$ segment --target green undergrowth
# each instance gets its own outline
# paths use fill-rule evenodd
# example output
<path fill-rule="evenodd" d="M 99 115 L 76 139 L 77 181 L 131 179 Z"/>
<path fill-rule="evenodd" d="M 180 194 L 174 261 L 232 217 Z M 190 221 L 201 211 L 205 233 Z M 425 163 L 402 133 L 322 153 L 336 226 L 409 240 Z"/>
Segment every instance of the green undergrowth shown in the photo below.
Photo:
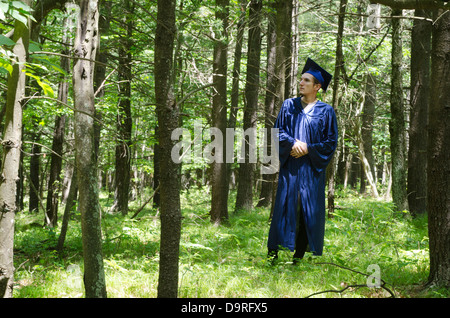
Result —
<path fill-rule="evenodd" d="M 218 227 L 209 222 L 209 193 L 204 189 L 192 189 L 181 194 L 183 219 L 179 266 L 179 297 L 281 298 L 290 297 L 336 297 L 348 298 L 397 297 L 449 297 L 448 291 L 436 289 L 421 290 L 422 284 L 426 282 L 429 270 L 429 254 L 426 216 L 413 219 L 406 213 L 393 211 L 390 203 L 356 195 L 350 192 L 339 192 L 336 202 L 338 207 L 333 218 L 327 219 L 324 251 L 323 256 L 313 256 L 308 253 L 296 266 L 292 262 L 292 252 L 280 251 L 279 259 L 273 264 L 266 259 L 266 244 L 269 225 L 269 208 L 259 208 L 234 214 L 230 212 L 229 223 Z M 82 278 L 83 268 L 80 217 L 76 211 L 70 220 L 63 256 L 54 250 L 60 229 L 52 230 L 40 227 L 41 217 L 23 212 L 17 214 L 15 245 L 15 280 L 14 297 L 41 298 L 84 297 Z M 159 250 L 159 225 L 158 210 L 147 207 L 134 219 L 130 219 L 131 213 L 127 217 L 106 213 L 111 200 L 105 197 L 101 201 L 103 211 L 104 262 L 108 297 L 139 298 L 156 297 L 158 280 Z M 369 273 L 379 277 L 381 281 L 368 277 Z M 130 208 L 135 211 L 139 208 L 140 202 Z M 234 202 L 235 192 L 230 194 L 230 202 Z"/>

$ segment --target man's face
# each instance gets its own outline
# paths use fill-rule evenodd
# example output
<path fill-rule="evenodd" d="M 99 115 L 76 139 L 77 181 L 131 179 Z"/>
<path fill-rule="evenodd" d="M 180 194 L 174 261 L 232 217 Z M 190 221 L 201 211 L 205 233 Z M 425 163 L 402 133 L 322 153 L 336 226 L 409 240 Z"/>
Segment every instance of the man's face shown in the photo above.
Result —
<path fill-rule="evenodd" d="M 317 93 L 321 86 L 320 84 L 314 84 L 314 76 L 308 73 L 304 73 L 303 75 L 302 73 L 301 79 L 299 85 L 299 93 L 302 95 L 306 95 L 317 94 Z"/>

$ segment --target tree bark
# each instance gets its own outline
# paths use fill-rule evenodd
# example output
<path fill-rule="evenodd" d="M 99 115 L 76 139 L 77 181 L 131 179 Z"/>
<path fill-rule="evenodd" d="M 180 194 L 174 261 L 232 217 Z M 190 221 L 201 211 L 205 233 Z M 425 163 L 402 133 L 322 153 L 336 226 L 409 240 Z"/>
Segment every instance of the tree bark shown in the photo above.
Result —
<path fill-rule="evenodd" d="M 55 119 L 55 126 L 53 135 L 52 152 L 51 156 L 50 173 L 48 184 L 47 202 L 46 209 L 46 222 L 49 221 L 48 226 L 53 227 L 57 226 L 57 217 L 61 179 L 62 160 L 65 129 L 66 119 L 66 115 L 57 115 Z M 72 8 L 70 4 L 66 4 L 66 14 L 69 15 L 65 18 L 62 42 L 67 44 L 71 43 L 72 35 L 72 31 L 74 22 Z M 58 98 L 62 103 L 67 104 L 68 99 L 69 87 L 68 79 L 66 76 L 62 76 L 58 89 Z M 67 56 L 62 56 L 60 62 L 61 67 L 68 75 L 70 72 L 70 60 Z M 70 48 L 67 45 L 63 50 L 62 54 L 69 55 Z"/>
<path fill-rule="evenodd" d="M 256 136 L 257 114 L 260 79 L 261 32 L 261 17 L 262 1 L 258 0 L 252 0 L 249 9 L 249 23 L 247 72 L 245 92 L 244 124 L 243 129 L 248 132 L 243 139 L 242 149 L 244 150 L 243 156 L 244 161 L 239 164 L 239 176 L 237 196 L 236 200 L 235 211 L 242 209 L 247 210 L 251 210 L 253 206 L 253 191 L 255 162 L 252 162 L 251 155 L 252 153 L 256 155 Z"/>
<path fill-rule="evenodd" d="M 450 138 L 450 125 L 448 125 L 450 118 L 450 67 L 450 11 L 439 10 L 432 30 L 431 83 L 431 98 L 429 106 L 428 151 L 428 163 L 427 182 L 428 186 L 427 201 L 429 234 L 430 266 L 429 282 L 436 285 L 450 287 L 450 165 L 450 150 L 448 146 Z"/>
<path fill-rule="evenodd" d="M 13 48 L 16 59 L 13 63 L 13 69 L 11 74 L 8 78 L 8 86 L 4 130 L 1 144 L 3 148 L 0 172 L 0 280 L 0 297 L 5 298 L 11 298 L 13 290 L 14 272 L 13 254 L 14 242 L 14 221 L 16 210 L 16 183 L 18 178 L 22 140 L 22 107 L 21 100 L 24 96 L 25 92 L 25 65 L 27 57 L 29 38 L 29 27 L 16 19 L 13 40 L 16 43 Z M 25 0 L 24 3 L 30 5 L 30 0 Z"/>
<path fill-rule="evenodd" d="M 230 97 L 230 112 L 228 120 L 227 128 L 235 129 L 236 125 L 237 115 L 239 107 L 240 87 L 240 82 L 242 51 L 243 42 L 244 34 L 246 23 L 246 12 L 247 0 L 240 0 L 239 4 L 240 8 L 240 16 L 236 26 L 237 29 L 236 42 L 234 53 L 234 58 L 232 76 L 232 85 Z M 230 182 L 234 167 L 233 164 L 228 162 L 227 165 L 227 177 Z"/>
<path fill-rule="evenodd" d="M 299 49 L 299 40 L 300 42 L 299 33 L 299 19 L 300 1 L 293 1 L 291 16 L 292 21 L 291 34 L 292 39 L 291 42 L 291 57 L 290 80 L 290 90 L 289 97 L 296 97 L 298 88 L 297 81 L 298 83 L 299 63 L 298 59 Z"/>
<path fill-rule="evenodd" d="M 226 136 L 227 116 L 227 75 L 228 27 L 228 12 L 229 0 L 216 0 L 216 19 L 221 21 L 221 29 L 216 33 L 216 37 L 214 45 L 213 68 L 213 77 L 214 87 L 212 117 L 212 126 L 220 131 L 222 136 Z M 228 184 L 226 158 L 226 141 L 221 146 L 215 148 L 215 157 L 220 159 L 215 161 L 211 165 L 211 184 L 212 188 L 211 207 L 211 222 L 215 224 L 220 224 L 228 220 Z"/>
<path fill-rule="evenodd" d="M 292 79 L 293 66 L 292 62 L 293 56 L 293 38 L 292 38 L 293 4 L 294 1 L 291 0 L 286 3 L 286 8 L 285 8 L 288 21 L 286 27 L 284 35 L 287 40 L 284 44 L 286 63 L 284 86 L 284 99 L 287 99 L 295 96 L 291 96 L 291 87 L 297 83 L 293 77 Z"/>
<path fill-rule="evenodd" d="M 290 55 L 288 55 L 291 40 L 289 36 L 291 27 L 292 0 L 277 0 L 273 5 L 276 13 L 275 24 L 276 39 L 275 46 L 275 72 L 273 78 L 273 87 L 274 101 L 273 99 L 274 108 L 273 113 L 276 119 L 282 104 L 285 99 L 286 87 L 286 75 L 290 61 Z M 276 189 L 276 185 L 274 185 L 272 193 L 272 203 L 270 217 L 273 215 L 273 206 L 275 201 Z M 274 180 L 278 178 L 278 173 L 274 176 Z"/>
<path fill-rule="evenodd" d="M 117 114 L 117 137 L 115 153 L 115 201 L 112 210 L 120 211 L 125 216 L 128 212 L 128 205 L 130 185 L 131 167 L 131 151 L 132 143 L 131 139 L 132 133 L 131 98 L 132 60 L 131 50 L 132 40 L 132 21 L 130 17 L 132 13 L 132 7 L 129 0 L 123 0 L 123 9 L 126 10 L 122 20 L 126 34 L 119 39 L 119 68 L 118 72 L 119 76 L 119 98 Z"/>
<path fill-rule="evenodd" d="M 36 122 L 34 120 L 33 125 L 33 130 L 31 133 L 31 139 L 33 143 L 31 147 L 30 167 L 30 171 L 29 198 L 29 212 L 39 212 L 40 198 L 40 160 L 39 158 L 41 150 L 41 147 L 39 143 L 39 138 L 40 138 Z"/>
<path fill-rule="evenodd" d="M 179 165 L 171 159 L 171 152 L 175 142 L 171 140 L 172 131 L 178 127 L 180 118 L 179 107 L 176 102 L 173 90 L 173 54 L 176 29 L 175 24 L 175 10 L 176 0 L 158 0 L 157 25 L 155 39 L 155 88 L 156 106 L 159 128 L 158 133 L 160 162 L 160 196 L 161 228 L 159 274 L 158 287 L 158 298 L 176 298 L 178 291 L 178 270 L 179 248 L 181 229 L 180 184 Z"/>
<path fill-rule="evenodd" d="M 61 256 L 63 249 L 67 231 L 70 218 L 72 210 L 76 203 L 77 195 L 78 191 L 77 174 L 77 170 L 75 166 L 72 170 L 73 170 L 70 184 L 67 198 L 65 207 L 61 224 L 61 228 L 57 244 L 56 249 Z"/>
<path fill-rule="evenodd" d="M 394 9 L 437 9 L 441 8 L 450 9 L 450 3 L 440 0 L 371 0 L 372 3 L 377 3 L 381 4 L 386 5 Z"/>
<path fill-rule="evenodd" d="M 374 165 L 372 144 L 373 146 L 373 137 L 372 139 L 374 117 L 375 113 L 376 97 L 376 83 L 373 73 L 368 72 L 366 79 L 365 95 L 361 120 L 361 141 L 363 145 L 363 152 L 360 148 L 360 153 L 362 152 L 363 156 L 361 156 L 363 172 L 372 189 L 373 194 L 378 198 L 378 193 L 376 189 L 376 179 Z M 361 173 L 361 187 L 360 192 L 365 193 L 365 179 Z"/>
<path fill-rule="evenodd" d="M 409 211 L 413 216 L 426 213 L 427 174 L 427 136 L 428 114 L 428 107 L 430 99 L 430 71 L 431 39 L 432 25 L 429 21 L 421 20 L 414 20 L 413 25 L 411 43 L 411 79 L 410 116 L 409 139 L 408 162 L 407 187 Z M 416 10 L 414 15 L 430 18 L 426 12 L 422 10 Z"/>
<path fill-rule="evenodd" d="M 407 209 L 406 182 L 406 129 L 402 77 L 402 44 L 401 33 L 402 31 L 401 20 L 397 18 L 392 18 L 392 64 L 391 87 L 390 99 L 391 109 L 391 119 L 389 124 L 390 138 L 392 169 L 392 196 L 394 205 L 397 210 L 402 211 Z M 396 9 L 392 11 L 392 16 L 402 16 L 402 10 Z"/>
<path fill-rule="evenodd" d="M 81 219 L 84 265 L 84 279 L 86 298 L 103 298 L 107 296 L 102 252 L 101 218 L 100 211 L 95 138 L 94 133 L 95 112 L 94 93 L 94 62 L 99 42 L 98 17 L 98 0 L 80 0 L 80 11 L 74 48 L 75 60 L 73 70 L 73 81 L 75 116 L 75 138 L 76 164 L 79 194 L 79 208 L 81 215 Z"/>
<path fill-rule="evenodd" d="M 343 75 L 344 63 L 344 58 L 343 54 L 342 43 L 345 20 L 345 14 L 347 6 L 348 0 L 341 0 L 339 7 L 338 32 L 336 40 L 336 52 L 335 69 L 333 83 L 333 90 L 332 105 L 339 119 L 338 109 L 339 101 L 340 98 L 339 93 L 339 88 L 341 77 L 341 72 Z M 334 201 L 336 169 L 336 164 L 339 153 L 337 149 L 337 153 L 333 157 L 330 162 L 327 168 L 327 186 L 328 184 L 327 201 L 328 217 L 332 217 L 334 212 L 335 206 Z"/>
<path fill-rule="evenodd" d="M 228 128 L 235 128 L 236 124 L 236 119 L 239 106 L 239 91 L 240 73 L 243 41 L 246 22 L 246 8 L 247 0 L 240 0 L 240 6 L 241 14 L 238 21 L 237 26 L 237 32 L 235 49 L 234 54 L 234 62 L 233 66 L 232 79 L 231 100 L 230 115 L 228 121 Z"/>
<path fill-rule="evenodd" d="M 277 115 L 275 112 L 275 82 L 274 78 L 276 70 L 276 35 L 275 22 L 276 16 L 274 10 L 270 10 L 268 14 L 267 41 L 266 84 L 264 108 L 264 126 L 267 130 L 267 146 L 268 156 L 272 155 L 270 146 L 274 137 L 271 133 L 271 129 L 274 125 Z M 272 201 L 273 191 L 274 185 L 276 185 L 276 179 L 277 174 L 262 174 L 262 182 L 260 195 L 257 207 L 266 207 L 270 205 Z"/>

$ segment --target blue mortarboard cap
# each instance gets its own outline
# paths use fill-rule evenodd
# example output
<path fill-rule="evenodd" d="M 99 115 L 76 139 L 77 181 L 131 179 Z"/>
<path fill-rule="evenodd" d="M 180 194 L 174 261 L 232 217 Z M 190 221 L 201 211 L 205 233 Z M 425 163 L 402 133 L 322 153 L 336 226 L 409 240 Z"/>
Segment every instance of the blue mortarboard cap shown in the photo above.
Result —
<path fill-rule="evenodd" d="M 307 58 L 307 60 L 303 69 L 302 74 L 304 73 L 308 73 L 314 76 L 320 83 L 323 90 L 324 91 L 326 91 L 330 82 L 332 78 L 332 75 L 326 71 L 310 58 Z"/>

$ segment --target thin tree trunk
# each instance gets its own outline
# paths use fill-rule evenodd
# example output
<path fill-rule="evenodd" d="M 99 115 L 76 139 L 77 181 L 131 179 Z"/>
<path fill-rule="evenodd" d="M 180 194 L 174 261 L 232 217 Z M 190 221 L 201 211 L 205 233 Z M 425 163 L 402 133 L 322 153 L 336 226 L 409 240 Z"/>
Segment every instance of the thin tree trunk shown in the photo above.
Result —
<path fill-rule="evenodd" d="M 155 41 L 155 88 L 156 106 L 159 128 L 158 133 L 160 161 L 160 196 L 161 228 L 159 274 L 158 287 L 158 298 L 176 298 L 178 291 L 179 246 L 181 231 L 180 184 L 180 166 L 171 159 L 171 152 L 175 142 L 171 140 L 172 131 L 178 128 L 180 118 L 179 107 L 176 102 L 173 90 L 173 54 L 176 29 L 175 24 L 175 0 L 158 0 L 157 23 Z"/>
<path fill-rule="evenodd" d="M 65 206 L 61 224 L 61 228 L 56 248 L 59 254 L 62 255 L 65 239 L 72 210 L 76 203 L 78 190 L 77 175 L 77 171 L 75 161 L 72 161 L 66 168 L 66 174 L 63 187 L 63 189 L 65 184 L 69 189 L 63 191 L 62 202 Z M 67 2 L 65 5 L 66 14 L 67 14 L 63 39 L 63 43 L 71 43 L 73 33 L 78 14 L 79 14 L 78 10 L 79 8 L 76 4 Z M 61 65 L 66 72 L 70 73 L 70 60 L 63 57 L 61 60 Z M 60 91 L 64 91 L 66 95 L 69 88 L 64 85 L 60 86 Z M 73 130 L 69 127 L 68 139 L 73 139 Z M 67 103 L 67 95 L 65 101 Z M 71 145 L 71 149 L 73 149 Z"/>
<path fill-rule="evenodd" d="M 226 136 L 227 116 L 227 75 L 228 25 L 228 12 L 229 0 L 216 0 L 216 19 L 221 20 L 221 29 L 217 32 L 214 45 L 213 70 L 214 93 L 213 97 L 212 126 L 218 129 L 223 136 Z M 211 222 L 215 224 L 220 224 L 228 219 L 228 185 L 226 157 L 226 142 L 223 142 L 220 146 L 215 148 L 215 156 L 219 160 L 215 160 L 211 165 L 211 183 L 212 187 L 211 204 Z"/>
<path fill-rule="evenodd" d="M 243 41 L 245 28 L 246 24 L 246 12 L 247 0 L 240 0 L 240 4 L 239 2 L 241 13 L 237 25 L 236 45 L 235 46 L 233 67 L 232 76 L 232 87 L 230 97 L 230 114 L 228 119 L 228 123 L 227 127 L 234 129 L 236 128 L 236 123 L 237 115 L 239 107 L 240 87 L 240 75 L 242 52 Z M 233 171 L 233 163 L 227 163 L 227 178 L 230 182 Z"/>
<path fill-rule="evenodd" d="M 274 78 L 276 70 L 276 36 L 275 21 L 276 17 L 274 9 L 268 13 L 267 44 L 266 85 L 265 100 L 264 115 L 265 121 L 264 125 L 267 130 L 267 140 L 266 144 L 267 146 L 268 156 L 272 155 L 270 146 L 274 137 L 277 138 L 276 136 L 272 136 L 271 129 L 274 125 L 276 119 L 275 108 L 275 83 Z M 262 174 L 262 182 L 260 195 L 257 207 L 265 207 L 270 205 L 272 201 L 272 193 L 274 186 L 276 183 L 276 173 L 270 174 Z"/>
<path fill-rule="evenodd" d="M 276 38 L 276 46 L 275 50 L 276 54 L 275 65 L 275 73 L 273 78 L 274 98 L 273 102 L 275 107 L 274 111 L 275 117 L 276 117 L 285 98 L 286 90 L 286 73 L 289 69 L 288 66 L 290 62 L 290 56 L 288 55 L 290 44 L 290 37 L 289 37 L 291 26 L 292 0 L 277 0 L 274 4 L 274 8 L 276 12 L 275 26 Z M 272 216 L 277 186 L 274 185 L 272 193 L 272 203 L 270 217 Z M 274 176 L 274 180 L 278 178 L 278 173 Z"/>
<path fill-rule="evenodd" d="M 334 109 L 337 116 L 339 116 L 338 111 L 338 107 L 340 98 L 339 93 L 340 89 L 339 88 L 341 77 L 341 73 L 343 76 L 344 62 L 344 58 L 342 46 L 343 33 L 345 21 L 345 14 L 347 6 L 348 0 L 341 0 L 339 6 L 338 32 L 336 40 L 336 52 L 335 69 L 333 87 L 333 92 L 332 105 Z M 327 199 L 328 217 L 333 217 L 335 206 L 334 200 L 335 194 L 335 185 L 336 165 L 337 159 L 339 156 L 338 150 L 331 160 L 327 168 L 327 182 L 328 186 Z"/>
<path fill-rule="evenodd" d="M 77 170 L 74 166 L 69 189 L 69 190 L 63 215 L 61 226 L 61 230 L 59 235 L 56 249 L 58 253 L 62 254 L 63 249 L 69 222 L 72 210 L 76 203 L 77 195 L 78 191 L 77 174 Z"/>
<path fill-rule="evenodd" d="M 30 174 L 29 203 L 29 212 L 39 212 L 40 198 L 39 192 L 40 186 L 40 157 L 41 147 L 39 143 L 39 133 L 36 119 L 33 122 L 33 130 L 31 133 L 32 146 L 31 147 L 30 168 L 29 176 Z"/>
<path fill-rule="evenodd" d="M 361 141 L 363 145 L 363 156 L 360 157 L 365 178 L 361 175 L 361 187 L 360 192 L 365 193 L 365 179 L 368 181 L 374 195 L 378 198 L 378 193 L 376 189 L 376 181 L 374 165 L 372 143 L 373 145 L 373 140 L 372 135 L 376 101 L 376 82 L 373 74 L 369 72 L 366 77 L 366 82 L 365 95 L 362 114 L 361 117 Z"/>
<path fill-rule="evenodd" d="M 45 219 L 51 221 L 47 225 L 54 228 L 57 224 L 57 217 L 60 187 L 61 180 L 60 175 L 62 167 L 62 158 L 64 138 L 65 131 L 66 115 L 57 115 L 55 120 L 50 169 L 50 174 L 48 184 L 47 203 L 45 212 L 47 215 Z M 72 37 L 72 29 L 74 25 L 73 14 L 70 14 L 71 7 L 68 3 L 66 10 L 69 15 L 65 18 L 62 43 L 70 44 Z M 58 90 L 58 99 L 63 103 L 67 105 L 69 88 L 68 78 L 66 76 L 62 76 Z M 64 55 L 59 62 L 61 67 L 68 75 L 70 72 L 70 59 Z M 62 53 L 65 55 L 69 55 L 69 47 L 65 47 Z"/>
<path fill-rule="evenodd" d="M 284 46 L 285 51 L 286 65 L 284 87 L 285 91 L 284 92 L 284 99 L 295 97 L 291 95 L 291 88 L 295 83 L 295 79 L 292 78 L 293 68 L 292 60 L 293 56 L 293 49 L 292 44 L 293 46 L 292 31 L 292 24 L 293 15 L 292 17 L 293 9 L 293 0 L 291 0 L 286 3 L 286 8 L 285 8 L 287 16 L 288 22 L 284 35 L 288 39 Z"/>
<path fill-rule="evenodd" d="M 128 206 L 131 170 L 131 149 L 132 143 L 131 139 L 132 133 L 131 100 L 132 58 L 131 54 L 132 36 L 132 21 L 130 17 L 132 13 L 132 7 L 129 0 L 123 0 L 123 7 L 125 13 L 122 21 L 127 33 L 119 39 L 119 83 L 119 98 L 117 120 L 117 137 L 115 155 L 115 202 L 112 209 L 119 211 L 125 216 L 128 212 Z"/>
<path fill-rule="evenodd" d="M 21 100 L 24 96 L 25 92 L 25 64 L 27 55 L 29 40 L 29 28 L 21 22 L 16 19 L 13 40 L 15 43 L 13 49 L 16 59 L 13 63 L 13 69 L 11 74 L 8 78 L 8 86 L 4 130 L 1 144 L 3 148 L 0 173 L 1 177 L 0 182 L 0 297 L 5 298 L 11 298 L 13 289 L 14 273 L 13 253 L 14 243 L 14 221 L 16 210 L 16 184 L 19 172 L 20 156 L 22 140 L 22 109 Z M 29 5 L 30 1 L 26 0 L 25 3 Z"/>
<path fill-rule="evenodd" d="M 236 200 L 235 211 L 242 209 L 247 210 L 251 210 L 253 206 L 253 191 L 255 163 L 251 157 L 252 152 L 256 156 L 256 133 L 257 115 L 260 75 L 261 36 L 261 17 L 262 1 L 258 0 L 252 0 L 249 9 L 249 25 L 248 48 L 247 73 L 245 93 L 244 125 L 243 129 L 249 133 L 244 136 L 242 148 L 244 151 L 243 156 L 244 162 L 240 163 L 239 170 L 239 176 L 237 196 Z"/>
<path fill-rule="evenodd" d="M 62 167 L 62 157 L 66 116 L 65 114 L 61 116 L 57 116 L 55 120 L 55 125 L 53 138 L 50 171 L 48 186 L 46 210 L 46 220 L 50 223 L 46 224 L 51 227 L 57 227 L 57 217 L 59 198 L 61 178 L 60 175 Z M 67 100 L 67 89 L 64 93 L 61 90 L 65 88 L 60 88 L 60 93 L 65 95 L 63 98 L 60 94 L 59 98 L 62 102 L 65 97 Z"/>
<path fill-rule="evenodd" d="M 427 176 L 428 190 L 427 197 L 430 261 L 429 283 L 450 288 L 450 165 L 450 150 L 448 146 L 450 138 L 450 127 L 449 123 L 450 117 L 450 69 L 450 11 L 439 10 L 436 17 L 440 17 L 433 24 L 432 43 L 431 97 L 429 108 L 428 151 L 428 169 Z"/>
<path fill-rule="evenodd" d="M 84 279 L 86 298 L 106 298 L 106 289 L 102 250 L 101 219 L 99 200 L 98 178 L 97 171 L 96 149 L 94 132 L 95 112 L 93 77 L 94 65 L 91 61 L 95 59 L 99 41 L 98 18 L 98 4 L 96 0 L 81 0 L 79 18 L 74 48 L 75 57 L 84 59 L 75 59 L 73 71 L 73 81 L 75 116 L 75 136 L 76 164 L 79 194 L 79 209 L 81 214 L 84 266 Z"/>
<path fill-rule="evenodd" d="M 235 128 L 236 124 L 236 120 L 239 104 L 239 92 L 240 72 L 242 52 L 242 47 L 243 43 L 244 33 L 246 22 L 246 8 L 247 0 L 240 0 L 240 6 L 241 14 L 238 21 L 237 26 L 237 32 L 235 49 L 234 54 L 234 60 L 232 78 L 231 100 L 230 115 L 228 121 L 228 128 Z"/>
<path fill-rule="evenodd" d="M 292 22 L 291 33 L 292 37 L 291 44 L 291 64 L 290 77 L 291 79 L 290 92 L 289 96 L 293 97 L 297 96 L 297 91 L 298 87 L 297 83 L 298 79 L 299 65 L 298 57 L 299 51 L 299 33 L 298 35 L 299 27 L 299 19 L 300 1 L 293 1 L 292 12 L 291 16 L 292 18 Z"/>
<path fill-rule="evenodd" d="M 402 211 L 407 209 L 406 184 L 406 135 L 404 101 L 403 95 L 402 74 L 402 42 L 401 35 L 402 29 L 401 24 L 401 20 L 397 18 L 392 18 L 392 68 L 390 101 L 391 105 L 391 119 L 389 125 L 391 148 L 392 170 L 392 194 L 393 202 L 397 210 Z M 403 11 L 397 9 L 392 11 L 392 16 L 401 16 Z"/>
<path fill-rule="evenodd" d="M 411 79 L 410 116 L 409 139 L 408 162 L 407 185 L 409 211 L 413 215 L 418 215 L 426 212 L 427 172 L 427 136 L 428 114 L 428 108 L 430 97 L 430 67 L 431 45 L 431 38 L 432 26 L 431 22 L 424 20 L 414 20 L 413 25 L 411 43 Z M 419 16 L 426 17 L 428 14 L 422 10 L 416 10 L 414 15 Z"/>
<path fill-rule="evenodd" d="M 156 190 L 159 186 L 160 180 L 160 148 L 158 142 L 153 145 L 154 149 L 153 154 L 154 152 L 153 161 L 154 166 L 153 183 L 153 189 L 155 192 L 155 194 L 153 198 L 153 207 L 155 208 L 160 206 L 160 191 L 156 191 Z M 155 139 L 159 141 L 159 128 L 157 125 L 155 128 Z"/>

